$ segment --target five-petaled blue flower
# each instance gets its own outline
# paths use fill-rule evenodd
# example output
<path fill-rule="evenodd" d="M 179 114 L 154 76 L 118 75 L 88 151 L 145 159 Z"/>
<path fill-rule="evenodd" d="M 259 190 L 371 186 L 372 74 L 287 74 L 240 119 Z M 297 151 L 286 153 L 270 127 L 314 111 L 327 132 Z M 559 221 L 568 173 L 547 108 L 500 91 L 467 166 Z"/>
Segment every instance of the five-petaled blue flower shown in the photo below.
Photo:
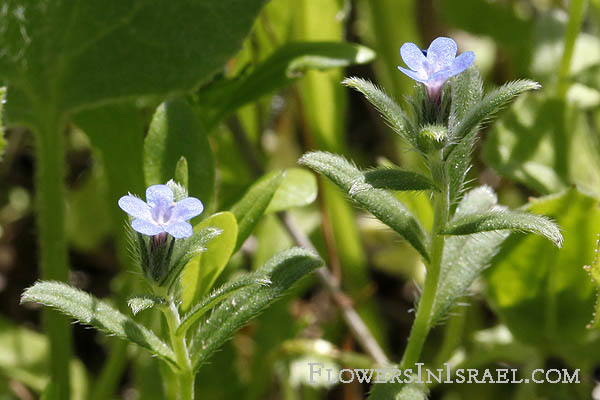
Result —
<path fill-rule="evenodd" d="M 132 195 L 123 196 L 119 199 L 118 204 L 120 208 L 134 218 L 131 224 L 133 229 L 138 232 L 145 235 L 154 236 L 166 232 L 177 239 L 189 237 L 193 235 L 193 229 L 188 220 L 202 213 L 203 209 L 203 205 L 201 201 L 193 197 L 187 197 L 174 203 L 174 194 L 172 189 L 166 185 L 154 185 L 147 188 L 146 193 L 146 202 Z"/>
<path fill-rule="evenodd" d="M 462 72 L 468 68 L 475 60 L 475 54 L 470 51 L 465 52 L 456 57 L 457 49 L 457 45 L 455 41 L 449 38 L 443 37 L 438 37 L 432 42 L 427 50 L 422 50 L 413 43 L 408 42 L 403 44 L 400 50 L 401 56 L 404 62 L 411 69 L 408 69 L 398 66 L 401 71 L 413 79 L 424 84 L 431 101 L 439 101 L 442 86 L 449 78 Z"/>

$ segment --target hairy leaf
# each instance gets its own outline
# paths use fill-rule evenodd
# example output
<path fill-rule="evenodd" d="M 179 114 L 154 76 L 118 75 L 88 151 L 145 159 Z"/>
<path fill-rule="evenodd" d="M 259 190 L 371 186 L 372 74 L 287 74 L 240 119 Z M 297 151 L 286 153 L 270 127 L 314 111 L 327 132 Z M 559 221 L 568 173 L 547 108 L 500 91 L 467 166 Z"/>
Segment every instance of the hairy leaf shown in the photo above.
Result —
<path fill-rule="evenodd" d="M 427 177 L 418 173 L 397 168 L 380 167 L 374 169 L 368 170 L 363 173 L 364 177 L 366 183 L 377 189 L 383 189 L 395 191 L 430 190 L 438 190 L 434 183 Z"/>
<path fill-rule="evenodd" d="M 154 115 L 147 135 L 144 142 L 144 169 L 146 185 L 163 184 L 175 176 L 177 165 L 183 155 L 188 164 L 188 191 L 190 196 L 198 198 L 203 202 L 205 209 L 209 209 L 212 199 L 214 189 L 215 171 L 213 156 L 208 140 L 206 131 L 202 129 L 191 107 L 184 100 L 169 100 L 158 107 Z"/>
<path fill-rule="evenodd" d="M 163 298 L 151 295 L 142 295 L 133 297 L 128 300 L 128 305 L 131 309 L 132 313 L 135 315 L 140 312 L 147 309 L 151 308 L 155 306 L 165 304 L 165 300 Z"/>
<path fill-rule="evenodd" d="M 493 257 L 498 252 L 500 244 L 508 237 L 509 231 L 496 231 L 460 236 L 451 236 L 446 239 L 444 249 L 438 287 L 432 312 L 431 324 L 435 324 L 444 318 L 450 310 L 460 298 L 467 294 L 472 283 L 490 263 Z M 454 218 L 459 219 L 470 214 L 487 212 L 495 207 L 498 199 L 492 189 L 486 186 L 482 186 L 472 190 L 465 195 L 458 206 Z"/>
<path fill-rule="evenodd" d="M 256 271 L 258 273 L 268 277 L 272 283 L 268 286 L 256 285 L 241 289 L 229 298 L 227 302 L 223 303 L 215 309 L 209 318 L 201 324 L 191 346 L 191 353 L 194 369 L 198 369 L 217 350 L 241 327 L 271 304 L 275 300 L 286 292 L 297 281 L 314 270 L 321 265 L 321 260 L 308 251 L 298 248 L 294 248 L 278 254 Z"/>
<path fill-rule="evenodd" d="M 70 316 L 81 323 L 93 326 L 102 331 L 129 341 L 147 349 L 166 361 L 175 364 L 175 356 L 171 348 L 160 339 L 151 331 L 106 303 L 80 290 L 61 282 L 49 281 L 40 281 L 24 291 L 20 302 L 36 302 L 56 309 Z"/>
<path fill-rule="evenodd" d="M 495 114 L 514 100 L 521 94 L 527 91 L 540 89 L 541 85 L 536 82 L 528 80 L 518 80 L 509 82 L 487 94 L 482 100 L 473 105 L 455 125 L 449 133 L 451 140 L 458 142 L 470 133 L 477 128 L 477 126 L 486 120 L 490 119 Z"/>
<path fill-rule="evenodd" d="M 449 222 L 442 232 L 443 234 L 452 235 L 467 235 L 475 233 L 502 230 L 506 230 L 528 232 L 538 234 L 544 236 L 553 242 L 558 247 L 562 246 L 563 238 L 557 225 L 546 217 L 529 213 L 528 212 L 504 210 L 491 210 L 486 212 L 470 214 L 458 217 Z"/>
<path fill-rule="evenodd" d="M 391 128 L 402 137 L 410 144 L 417 148 L 416 138 L 417 134 L 416 127 L 412 126 L 410 120 L 394 99 L 388 96 L 383 90 L 379 88 L 371 82 L 358 77 L 352 77 L 344 79 L 343 84 L 356 90 L 363 94 L 367 100 L 373 104 L 385 119 Z"/>
<path fill-rule="evenodd" d="M 177 334 L 181 334 L 189 329 L 189 327 L 209 310 L 229 297 L 239 290 L 253 285 L 268 286 L 271 282 L 267 275 L 256 273 L 251 273 L 235 279 L 220 287 L 204 297 L 196 304 L 192 308 L 182 319 L 180 325 L 177 329 Z"/>
<path fill-rule="evenodd" d="M 426 248 L 426 234 L 418 221 L 410 211 L 392 194 L 384 190 L 375 188 L 365 181 L 365 177 L 360 171 L 343 157 L 325 152 L 313 152 L 305 154 L 298 162 L 305 165 L 327 177 L 343 190 L 350 195 L 351 199 L 363 207 L 384 223 L 408 240 L 415 249 L 428 261 L 429 257 Z"/>
<path fill-rule="evenodd" d="M 479 71 L 475 66 L 471 66 L 470 68 L 454 77 L 451 82 L 451 94 L 452 100 L 448 125 L 451 132 L 456 129 L 459 122 L 468 112 L 480 102 L 483 95 L 483 83 Z"/>
<path fill-rule="evenodd" d="M 198 226 L 194 227 L 195 232 L 211 226 L 221 230 L 222 232 L 219 236 L 212 240 L 206 251 L 202 252 L 194 257 L 185 267 L 182 273 L 182 290 L 181 294 L 182 302 L 181 307 L 186 310 L 196 301 L 210 290 L 221 273 L 227 264 L 234 250 L 237 240 L 238 229 L 235 216 L 229 212 L 224 212 L 215 214 L 201 222 Z"/>
<path fill-rule="evenodd" d="M 312 69 L 324 70 L 366 63 L 372 60 L 375 55 L 373 51 L 364 46 L 342 42 L 323 42 L 312 41 L 308 42 L 295 42 L 284 44 L 278 48 L 262 63 L 256 66 L 251 72 L 229 80 L 218 81 L 202 89 L 198 96 L 198 102 L 201 107 L 213 113 L 209 118 L 208 126 L 213 126 L 238 108 L 288 85 L 302 77 L 305 71 Z"/>
<path fill-rule="evenodd" d="M 266 175 L 251 186 L 242 199 L 237 202 L 231 209 L 237 220 L 238 224 L 238 232 L 237 243 L 235 249 L 236 252 L 249 236 L 258 223 L 273 198 L 283 179 L 283 173 L 279 170 Z"/>

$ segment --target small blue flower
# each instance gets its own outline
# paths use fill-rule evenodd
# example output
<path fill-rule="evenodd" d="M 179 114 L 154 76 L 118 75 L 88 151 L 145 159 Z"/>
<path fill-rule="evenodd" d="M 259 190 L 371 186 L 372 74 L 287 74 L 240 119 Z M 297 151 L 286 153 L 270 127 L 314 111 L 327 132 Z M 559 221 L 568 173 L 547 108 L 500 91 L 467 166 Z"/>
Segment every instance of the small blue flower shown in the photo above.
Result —
<path fill-rule="evenodd" d="M 438 37 L 432 42 L 427 50 L 422 50 L 413 43 L 408 42 L 403 44 L 400 50 L 401 56 L 404 62 L 410 69 L 399 66 L 400 71 L 417 81 L 423 83 L 426 87 L 430 100 L 435 101 L 439 100 L 442 86 L 449 78 L 462 72 L 468 68 L 475 60 L 475 54 L 470 51 L 465 52 L 456 57 L 457 49 L 457 43 L 452 39 L 444 37 Z"/>
<path fill-rule="evenodd" d="M 131 224 L 133 229 L 138 232 L 145 235 L 154 236 L 166 232 L 177 239 L 189 237 L 193 235 L 193 228 L 187 221 L 203 212 L 203 205 L 201 201 L 192 197 L 188 197 L 174 203 L 174 194 L 172 189 L 166 185 L 154 185 L 147 188 L 146 193 L 146 202 L 137 197 L 130 195 L 124 196 L 119 199 L 118 204 L 121 209 L 134 218 Z"/>

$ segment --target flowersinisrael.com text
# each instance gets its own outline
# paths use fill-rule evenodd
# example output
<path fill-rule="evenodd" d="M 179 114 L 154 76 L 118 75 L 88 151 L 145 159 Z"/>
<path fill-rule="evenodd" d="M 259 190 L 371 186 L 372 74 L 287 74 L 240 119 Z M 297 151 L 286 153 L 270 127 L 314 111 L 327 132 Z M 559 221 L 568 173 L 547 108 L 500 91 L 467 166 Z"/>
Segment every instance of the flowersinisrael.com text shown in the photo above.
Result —
<path fill-rule="evenodd" d="M 495 383 L 499 384 L 520 383 L 580 383 L 580 368 L 573 371 L 565 369 L 536 369 L 527 377 L 521 377 L 517 369 L 502 368 L 496 369 L 486 369 L 482 370 L 466 368 L 460 368 L 453 370 L 448 363 L 443 364 L 445 368 L 433 369 L 424 368 L 424 363 L 415 363 L 415 368 L 407 369 L 390 368 L 367 369 L 342 369 L 338 371 L 328 368 L 322 363 L 308 363 L 309 371 L 309 383 L 325 380 L 331 384 L 339 382 L 344 383 L 358 382 L 363 383 L 384 383 L 388 382 L 403 383 L 422 383 L 426 384 L 441 383 Z"/>

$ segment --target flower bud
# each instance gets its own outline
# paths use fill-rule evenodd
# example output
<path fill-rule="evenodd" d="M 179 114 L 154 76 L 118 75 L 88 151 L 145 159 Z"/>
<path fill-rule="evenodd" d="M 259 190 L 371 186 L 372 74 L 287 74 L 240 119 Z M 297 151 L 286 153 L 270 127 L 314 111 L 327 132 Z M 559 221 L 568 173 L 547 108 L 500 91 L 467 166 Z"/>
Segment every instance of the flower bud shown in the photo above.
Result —
<path fill-rule="evenodd" d="M 443 126 L 439 125 L 429 125 L 422 128 L 418 134 L 417 138 L 417 142 L 418 146 L 423 152 L 428 153 L 433 151 L 442 149 L 446 145 L 447 137 L 447 128 Z"/>

